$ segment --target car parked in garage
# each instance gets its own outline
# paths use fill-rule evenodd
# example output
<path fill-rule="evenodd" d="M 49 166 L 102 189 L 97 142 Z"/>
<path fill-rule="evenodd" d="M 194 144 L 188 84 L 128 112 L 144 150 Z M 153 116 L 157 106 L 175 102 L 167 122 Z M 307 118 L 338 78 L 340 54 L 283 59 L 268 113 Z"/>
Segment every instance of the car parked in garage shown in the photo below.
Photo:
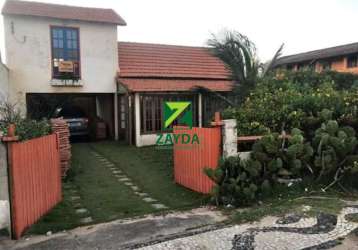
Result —
<path fill-rule="evenodd" d="M 68 123 L 71 137 L 72 136 L 89 136 L 89 130 L 90 132 L 89 123 L 89 119 L 85 112 L 79 107 L 77 106 L 66 105 L 66 106 L 61 107 L 56 110 L 55 115 L 56 118 L 61 117 Z"/>

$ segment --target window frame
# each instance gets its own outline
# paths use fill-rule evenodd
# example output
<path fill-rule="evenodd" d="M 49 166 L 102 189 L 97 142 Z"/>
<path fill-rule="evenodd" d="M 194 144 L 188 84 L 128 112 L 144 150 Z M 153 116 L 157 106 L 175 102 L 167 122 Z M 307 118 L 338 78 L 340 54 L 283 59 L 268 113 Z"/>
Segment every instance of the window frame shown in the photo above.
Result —
<path fill-rule="evenodd" d="M 322 71 L 328 71 L 332 70 L 332 61 L 330 60 L 324 60 L 326 61 L 321 61 L 320 63 Z"/>
<path fill-rule="evenodd" d="M 358 67 L 358 55 L 356 54 L 351 55 L 347 56 L 347 68 L 354 68 Z M 350 63 L 350 59 L 353 58 L 355 59 L 353 65 L 353 67 Z"/>
<path fill-rule="evenodd" d="M 69 80 L 81 80 L 82 78 L 82 74 L 81 65 L 82 67 L 81 58 L 81 54 L 80 35 L 80 27 L 68 26 L 54 25 L 50 25 L 49 27 L 50 45 L 51 59 L 50 57 L 51 63 L 51 79 L 56 80 L 67 80 L 67 79 L 59 77 L 54 74 L 54 53 L 53 34 L 53 30 L 56 29 L 61 29 L 66 30 L 70 29 L 78 31 L 77 32 L 77 40 L 78 60 L 78 76 L 73 78 L 74 79 L 68 79 Z"/>
<path fill-rule="evenodd" d="M 141 94 L 140 97 L 140 135 L 155 134 L 168 133 L 168 129 L 163 129 L 163 102 L 168 101 L 192 101 L 193 122 L 193 126 L 197 126 L 198 122 L 198 118 L 197 103 L 198 99 L 196 94 L 188 93 L 183 93 L 179 94 L 173 93 L 168 94 L 158 93 L 150 93 L 146 94 Z M 145 98 L 150 98 L 151 103 L 151 107 L 150 107 L 146 107 Z M 152 128 L 153 129 L 149 130 L 146 125 L 147 122 L 151 123 Z M 147 119 L 147 113 L 148 108 L 150 109 L 149 115 L 151 119 Z M 159 121 L 160 130 L 154 129 Z M 159 104 L 160 109 L 156 109 L 155 104 Z M 156 116 L 160 113 L 160 117 Z"/>

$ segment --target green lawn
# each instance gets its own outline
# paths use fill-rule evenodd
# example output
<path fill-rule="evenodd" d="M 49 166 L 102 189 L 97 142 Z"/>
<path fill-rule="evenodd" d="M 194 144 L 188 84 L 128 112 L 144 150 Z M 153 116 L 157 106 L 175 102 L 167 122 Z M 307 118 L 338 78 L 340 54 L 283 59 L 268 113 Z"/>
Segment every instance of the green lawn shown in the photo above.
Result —
<path fill-rule="evenodd" d="M 49 231 L 55 232 L 80 226 L 80 216 L 75 213 L 75 208 L 78 202 L 70 200 L 73 195 L 73 190 L 77 190 L 77 195 L 81 197 L 79 203 L 89 211 L 89 215 L 93 218 L 93 223 L 103 222 L 158 212 L 149 204 L 141 200 L 139 196 L 134 195 L 132 190 L 117 180 L 108 168 L 104 167 L 102 163 L 90 153 L 93 150 L 101 154 L 123 171 L 142 191 L 147 193 L 153 198 L 166 205 L 171 209 L 185 209 L 197 206 L 205 202 L 205 197 L 184 188 L 174 183 L 173 176 L 172 154 L 171 150 L 159 150 L 154 147 L 139 148 L 127 146 L 114 142 L 102 142 L 98 143 L 90 143 L 72 144 L 72 151 L 73 155 L 72 162 L 72 167 L 68 177 L 64 184 L 64 200 L 38 223 L 30 228 L 29 233 L 45 233 Z"/>
<path fill-rule="evenodd" d="M 173 171 L 172 150 L 158 149 L 154 147 L 146 147 L 140 148 L 124 146 L 113 142 L 104 142 L 102 143 L 91 144 L 91 147 L 119 166 L 138 186 L 150 194 L 154 198 L 162 202 L 166 205 L 174 209 L 179 208 L 191 207 L 195 205 L 201 205 L 204 201 L 203 196 L 199 195 L 184 188 L 174 183 Z"/>
<path fill-rule="evenodd" d="M 44 234 L 49 231 L 56 232 L 63 230 L 71 229 L 80 225 L 79 221 L 80 219 L 76 214 L 72 203 L 69 198 L 70 196 L 69 191 L 65 190 L 63 192 L 64 200 L 58 205 L 47 215 L 42 218 L 38 223 L 34 225 L 28 230 L 27 234 Z"/>

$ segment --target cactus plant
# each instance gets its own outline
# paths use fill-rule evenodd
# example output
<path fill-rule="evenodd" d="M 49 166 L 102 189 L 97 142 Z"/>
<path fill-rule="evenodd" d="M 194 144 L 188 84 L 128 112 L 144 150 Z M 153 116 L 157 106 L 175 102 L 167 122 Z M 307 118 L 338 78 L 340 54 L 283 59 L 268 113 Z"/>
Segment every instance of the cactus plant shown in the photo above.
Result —
<path fill-rule="evenodd" d="M 213 189 L 212 194 L 217 204 L 225 204 L 240 205 L 249 203 L 264 195 L 270 194 L 273 186 L 274 186 L 279 176 L 288 178 L 291 177 L 299 177 L 303 169 L 308 166 L 308 162 L 313 154 L 313 150 L 309 143 L 305 143 L 301 130 L 293 129 L 289 138 L 283 137 L 276 133 L 270 134 L 265 136 L 254 144 L 252 150 L 251 158 L 247 160 L 242 160 L 238 157 L 230 157 L 221 161 L 217 169 L 205 169 L 205 174 L 217 184 Z"/>
<path fill-rule="evenodd" d="M 263 166 L 264 172 L 269 172 L 273 177 L 278 176 L 286 178 L 300 177 L 304 169 L 311 169 L 309 162 L 313 154 L 313 150 L 310 144 L 305 142 L 302 132 L 298 129 L 292 129 L 290 137 L 282 136 L 277 133 L 270 134 L 264 137 L 253 145 L 252 152 L 252 158 L 258 161 Z M 268 173 L 264 173 L 265 176 Z"/>
<path fill-rule="evenodd" d="M 242 160 L 238 157 L 230 157 L 221 161 L 217 169 L 211 169 L 209 168 L 205 169 L 205 173 L 217 184 L 212 191 L 212 195 L 217 205 L 220 204 L 229 205 L 227 204 L 236 205 L 247 204 L 257 199 L 258 195 L 261 193 L 269 193 L 271 186 L 270 180 L 263 177 L 262 174 L 262 166 L 258 161 L 252 160 Z"/>
<path fill-rule="evenodd" d="M 313 144 L 315 151 L 314 166 L 319 171 L 318 180 L 320 180 L 323 176 L 334 175 L 334 181 L 328 186 L 324 190 L 339 182 L 347 172 L 354 173 L 358 171 L 358 156 L 355 154 L 358 143 L 354 129 L 350 127 L 340 127 L 337 121 L 331 119 L 331 112 L 325 109 L 321 114 L 326 121 L 322 124 L 320 128 L 315 131 L 315 135 L 313 139 Z"/>

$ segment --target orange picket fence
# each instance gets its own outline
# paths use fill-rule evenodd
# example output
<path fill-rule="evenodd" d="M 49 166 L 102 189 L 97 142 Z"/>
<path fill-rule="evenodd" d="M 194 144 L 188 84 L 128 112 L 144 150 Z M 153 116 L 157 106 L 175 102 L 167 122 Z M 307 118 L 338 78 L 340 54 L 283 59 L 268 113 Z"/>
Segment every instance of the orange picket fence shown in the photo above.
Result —
<path fill-rule="evenodd" d="M 206 194 L 210 192 L 214 184 L 204 173 L 204 168 L 216 168 L 221 155 L 221 127 L 205 128 L 196 128 L 174 127 L 173 137 L 178 139 L 174 144 L 174 174 L 176 183 L 177 183 L 195 191 Z M 200 139 L 197 142 L 196 138 Z"/>
<path fill-rule="evenodd" d="M 9 142 L 8 147 L 8 155 L 10 175 L 11 208 L 12 216 L 12 225 L 13 237 L 16 239 L 20 238 L 23 232 L 62 200 L 61 183 L 61 177 L 60 160 L 58 142 L 58 138 L 56 134 L 50 135 L 22 142 Z"/>

